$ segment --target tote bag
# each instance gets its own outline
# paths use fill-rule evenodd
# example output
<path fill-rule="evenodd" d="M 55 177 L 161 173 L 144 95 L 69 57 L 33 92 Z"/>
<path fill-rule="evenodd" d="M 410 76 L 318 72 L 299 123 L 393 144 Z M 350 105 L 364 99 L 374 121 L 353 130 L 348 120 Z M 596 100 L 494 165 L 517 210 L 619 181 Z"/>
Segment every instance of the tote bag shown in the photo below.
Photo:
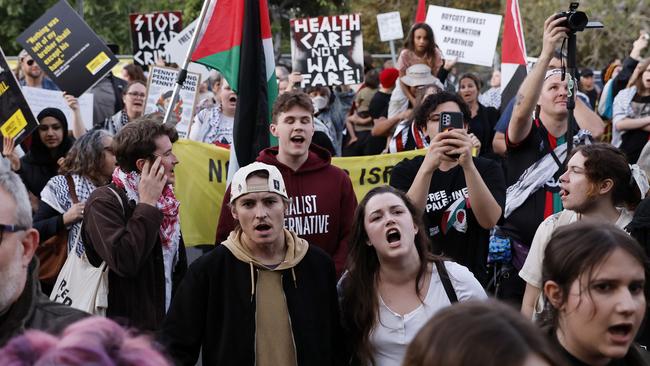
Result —
<path fill-rule="evenodd" d="M 51 294 L 50 299 L 55 302 L 64 304 L 91 314 L 105 316 L 108 303 L 108 274 L 106 262 L 102 262 L 98 268 L 94 266 L 88 261 L 85 250 L 80 257 L 76 255 L 76 248 L 79 244 L 79 240 L 81 233 L 80 229 L 72 249 L 65 262 L 58 276 Z"/>

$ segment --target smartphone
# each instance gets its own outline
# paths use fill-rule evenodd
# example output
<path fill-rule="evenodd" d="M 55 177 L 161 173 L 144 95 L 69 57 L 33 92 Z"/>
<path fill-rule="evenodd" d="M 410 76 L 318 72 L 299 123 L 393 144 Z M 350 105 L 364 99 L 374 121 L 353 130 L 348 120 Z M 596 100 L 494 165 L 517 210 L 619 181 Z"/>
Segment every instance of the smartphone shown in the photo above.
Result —
<path fill-rule="evenodd" d="M 439 132 L 443 132 L 448 131 L 454 129 L 463 129 L 464 125 L 463 114 L 460 112 L 440 112 Z"/>
<path fill-rule="evenodd" d="M 464 123 L 463 114 L 460 112 L 442 112 L 440 115 L 439 132 L 443 132 L 455 129 L 464 129 Z M 457 159 L 461 156 L 458 154 L 445 154 L 449 157 L 453 159 Z"/>

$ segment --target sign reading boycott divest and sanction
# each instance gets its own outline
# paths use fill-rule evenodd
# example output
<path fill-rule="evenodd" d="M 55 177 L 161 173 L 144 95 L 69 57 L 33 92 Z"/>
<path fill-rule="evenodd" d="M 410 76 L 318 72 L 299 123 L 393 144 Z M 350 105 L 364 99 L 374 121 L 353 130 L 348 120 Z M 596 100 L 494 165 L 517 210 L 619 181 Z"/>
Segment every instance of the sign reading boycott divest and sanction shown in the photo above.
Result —
<path fill-rule="evenodd" d="M 143 66 L 154 64 L 157 58 L 161 58 L 167 62 L 171 62 L 170 55 L 165 52 L 165 47 L 170 40 L 174 38 L 183 29 L 182 24 L 181 12 L 176 11 L 172 12 L 164 12 L 140 13 L 130 14 L 130 18 L 134 63 Z"/>
<path fill-rule="evenodd" d="M 101 79 L 119 62 L 108 48 L 70 6 L 65 0 L 61 0 L 52 7 L 21 34 L 17 40 L 56 84 L 62 90 L 76 97 L 80 96 L 88 89 Z"/>
<path fill-rule="evenodd" d="M 34 130 L 38 125 L 23 95 L 15 77 L 5 58 L 5 55 L 0 47 L 0 136 L 13 138 L 17 145 Z M 3 141 L 0 138 L 0 149 L 3 145 Z"/>
<path fill-rule="evenodd" d="M 174 144 L 173 151 L 180 163 L 175 168 L 176 181 L 175 186 L 175 193 L 180 202 L 180 219 L 185 244 L 189 246 L 214 243 L 223 198 L 226 188 L 229 154 L 229 150 L 213 145 L 182 139 Z M 427 151 L 423 149 L 398 153 L 357 157 L 338 157 L 332 158 L 332 164 L 342 169 L 349 175 L 358 201 L 362 199 L 368 191 L 377 186 L 388 184 L 393 167 L 406 158 L 410 159 L 418 155 L 422 155 Z"/>
<path fill-rule="evenodd" d="M 441 48 L 444 58 L 449 59 L 457 58 L 459 62 L 490 67 L 493 65 L 494 55 L 499 34 L 502 16 L 496 15 L 430 5 L 427 14 L 426 23 L 432 27 L 437 45 Z"/>
<path fill-rule="evenodd" d="M 363 80 L 363 46 L 360 17 L 359 14 L 324 16 L 314 18 L 290 19 L 292 59 L 293 70 L 301 73 L 303 78 L 301 86 L 331 86 L 360 84 Z"/>

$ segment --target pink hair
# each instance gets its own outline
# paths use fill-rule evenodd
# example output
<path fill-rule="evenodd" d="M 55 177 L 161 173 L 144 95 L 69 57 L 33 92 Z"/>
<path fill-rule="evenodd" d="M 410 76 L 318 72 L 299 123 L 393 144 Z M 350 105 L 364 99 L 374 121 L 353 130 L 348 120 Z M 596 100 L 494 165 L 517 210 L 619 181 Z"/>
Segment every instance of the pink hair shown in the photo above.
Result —
<path fill-rule="evenodd" d="M 171 365 L 148 336 L 140 335 L 134 335 L 111 320 L 100 317 L 91 317 L 69 325 L 58 339 L 41 331 L 28 331 L 23 335 L 15 338 L 0 350 L 0 364 L 15 366 L 32 365 L 36 366 L 53 365 L 73 366 L 91 364 L 101 366 L 148 366 Z"/>

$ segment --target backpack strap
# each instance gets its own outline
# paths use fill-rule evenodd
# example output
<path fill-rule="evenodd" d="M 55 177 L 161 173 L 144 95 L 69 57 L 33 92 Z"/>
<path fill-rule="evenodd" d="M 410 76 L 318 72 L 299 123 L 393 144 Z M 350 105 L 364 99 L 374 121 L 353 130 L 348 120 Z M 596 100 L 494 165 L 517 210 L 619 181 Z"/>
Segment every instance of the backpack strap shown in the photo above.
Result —
<path fill-rule="evenodd" d="M 79 202 L 78 197 L 76 193 L 75 184 L 73 179 L 71 175 L 65 175 L 65 177 L 70 195 L 72 203 L 75 204 Z"/>
<path fill-rule="evenodd" d="M 447 296 L 451 304 L 458 302 L 457 295 L 450 280 L 449 275 L 443 261 L 438 260 L 434 260 L 433 264 L 434 263 L 437 269 L 438 274 L 440 278 Z"/>
<path fill-rule="evenodd" d="M 107 188 L 114 193 L 114 194 L 117 198 L 119 202 L 121 207 L 122 207 L 123 212 L 126 216 L 126 211 L 124 206 L 123 201 L 119 194 L 109 185 L 108 184 Z"/>

